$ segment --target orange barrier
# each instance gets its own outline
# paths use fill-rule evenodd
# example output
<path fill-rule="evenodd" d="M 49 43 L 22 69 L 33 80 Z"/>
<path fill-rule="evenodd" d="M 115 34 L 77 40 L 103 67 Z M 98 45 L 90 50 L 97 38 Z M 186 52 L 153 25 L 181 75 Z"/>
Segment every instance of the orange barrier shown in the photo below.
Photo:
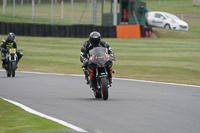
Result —
<path fill-rule="evenodd" d="M 116 28 L 116 32 L 117 38 L 140 38 L 141 37 L 140 26 L 141 25 L 117 25 Z"/>

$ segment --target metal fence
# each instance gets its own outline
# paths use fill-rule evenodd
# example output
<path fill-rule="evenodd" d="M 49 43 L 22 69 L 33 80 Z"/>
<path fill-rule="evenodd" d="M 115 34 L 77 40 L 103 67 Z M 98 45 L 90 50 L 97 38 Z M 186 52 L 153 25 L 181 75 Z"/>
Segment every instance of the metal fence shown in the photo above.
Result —
<path fill-rule="evenodd" d="M 102 0 L 97 0 L 96 22 L 93 21 L 91 15 L 92 6 L 92 2 L 90 2 L 94 0 L 0 0 L 0 15 L 11 16 L 11 17 L 20 18 L 24 18 L 44 23 L 45 22 L 51 23 L 52 22 L 58 24 L 72 25 L 73 24 L 90 24 L 101 25 L 101 19 L 102 3 L 101 5 Z M 176 15 L 180 18 L 187 22 L 189 25 L 189 31 L 194 31 L 198 33 L 200 33 L 200 17 L 198 18 L 188 16 L 184 14 L 174 14 Z M 168 5 L 169 0 L 144 0 L 147 2 L 148 1 L 155 1 L 158 5 L 159 1 L 160 1 L 162 5 L 163 5 L 166 1 Z M 110 4 L 110 0 L 104 0 L 104 5 L 106 2 L 106 7 L 109 12 Z"/>
<path fill-rule="evenodd" d="M 2 15 L 11 16 L 17 18 L 23 18 L 35 20 L 45 22 L 50 22 L 68 24 L 95 24 L 100 25 L 101 23 L 101 0 L 97 0 L 98 5 L 97 3 L 96 21 L 92 20 L 91 21 L 92 16 L 91 15 L 93 3 L 89 0 L 0 0 L 0 14 Z"/>

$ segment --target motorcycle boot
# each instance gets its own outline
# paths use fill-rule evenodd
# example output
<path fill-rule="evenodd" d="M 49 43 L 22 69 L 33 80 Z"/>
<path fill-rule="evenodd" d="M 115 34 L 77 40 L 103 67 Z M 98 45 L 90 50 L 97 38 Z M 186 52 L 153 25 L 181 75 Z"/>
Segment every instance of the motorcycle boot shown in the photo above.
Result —
<path fill-rule="evenodd" d="M 112 67 L 108 68 L 107 67 L 109 81 L 109 85 L 111 88 L 112 84 L 113 80 L 112 81 L 112 76 L 113 70 L 112 72 Z"/>
<path fill-rule="evenodd" d="M 5 68 L 3 61 L 2 63 L 2 68 Z"/>
<path fill-rule="evenodd" d="M 88 74 L 86 72 L 85 74 L 85 83 L 88 84 L 89 84 Z"/>
<path fill-rule="evenodd" d="M 82 69 L 85 75 L 85 83 L 88 84 L 89 84 L 89 79 L 88 78 L 89 74 L 88 76 L 88 70 L 84 67 L 82 67 Z"/>
<path fill-rule="evenodd" d="M 2 68 L 3 68 L 7 67 L 4 65 L 6 64 L 4 59 L 3 61 L 2 59 Z"/>
<path fill-rule="evenodd" d="M 5 63 L 6 57 L 6 52 L 2 51 L 1 54 L 1 56 L 2 68 L 5 68 L 5 64 L 7 63 Z"/>
<path fill-rule="evenodd" d="M 19 60 L 17 60 L 16 65 L 16 70 L 18 68 L 18 64 Z"/>

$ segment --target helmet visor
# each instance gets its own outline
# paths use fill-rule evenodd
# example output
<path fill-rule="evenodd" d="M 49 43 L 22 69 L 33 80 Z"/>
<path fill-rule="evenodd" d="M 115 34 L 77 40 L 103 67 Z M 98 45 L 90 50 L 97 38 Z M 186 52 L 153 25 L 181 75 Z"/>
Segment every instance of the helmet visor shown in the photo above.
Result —
<path fill-rule="evenodd" d="M 100 40 L 100 38 L 94 38 L 96 39 L 92 39 L 91 43 L 93 46 L 97 46 L 99 44 Z"/>
<path fill-rule="evenodd" d="M 9 38 L 10 41 L 13 41 L 15 39 L 13 38 Z"/>

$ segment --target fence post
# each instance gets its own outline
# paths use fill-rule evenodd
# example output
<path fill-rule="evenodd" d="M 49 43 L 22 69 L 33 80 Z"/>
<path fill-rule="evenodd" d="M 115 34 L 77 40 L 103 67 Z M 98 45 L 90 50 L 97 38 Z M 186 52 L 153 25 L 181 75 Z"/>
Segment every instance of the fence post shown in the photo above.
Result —
<path fill-rule="evenodd" d="M 71 0 L 71 11 L 72 9 L 71 14 L 71 24 L 73 24 L 73 6 L 74 0 Z"/>
<path fill-rule="evenodd" d="M 34 18 L 34 0 L 32 0 L 32 21 Z"/>
<path fill-rule="evenodd" d="M 63 0 L 61 2 L 61 19 L 65 18 L 63 16 L 63 12 L 64 8 L 63 7 L 64 4 Z"/>
<path fill-rule="evenodd" d="M 183 21 L 183 14 L 181 14 L 181 18 Z"/>
<path fill-rule="evenodd" d="M 91 0 L 90 13 L 91 24 L 93 24 L 93 0 Z"/>
<path fill-rule="evenodd" d="M 97 9 L 97 0 L 91 0 L 91 24 L 92 24 L 96 25 L 96 21 Z"/>
<path fill-rule="evenodd" d="M 15 16 L 15 0 L 13 0 L 13 19 Z"/>
<path fill-rule="evenodd" d="M 21 0 L 21 5 L 23 5 L 23 0 Z"/>
<path fill-rule="evenodd" d="M 161 4 L 161 0 L 159 0 L 159 6 Z M 166 5 L 166 0 L 164 0 L 164 5 Z"/>
<path fill-rule="evenodd" d="M 3 0 L 3 14 L 5 14 L 5 12 L 6 0 Z"/>
<path fill-rule="evenodd" d="M 113 0 L 115 1 L 112 3 L 114 3 L 113 8 L 113 25 L 117 25 L 117 0 Z"/>
<path fill-rule="evenodd" d="M 51 0 L 51 22 L 53 22 L 53 0 Z"/>

